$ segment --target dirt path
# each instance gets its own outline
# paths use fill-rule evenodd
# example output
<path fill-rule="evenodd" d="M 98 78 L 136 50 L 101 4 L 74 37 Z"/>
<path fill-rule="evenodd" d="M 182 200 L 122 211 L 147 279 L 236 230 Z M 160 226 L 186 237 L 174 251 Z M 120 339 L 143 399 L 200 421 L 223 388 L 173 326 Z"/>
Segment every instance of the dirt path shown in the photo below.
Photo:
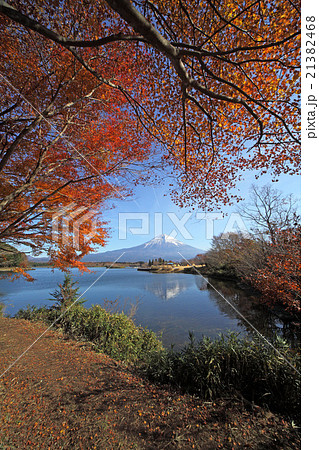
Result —
<path fill-rule="evenodd" d="M 173 448 L 190 449 L 244 448 L 263 449 L 298 449 L 299 445 L 297 432 L 284 420 L 260 409 L 250 412 L 224 399 L 212 404 L 203 402 L 169 389 L 155 386 L 134 375 L 121 364 L 104 355 L 95 353 L 88 345 L 67 339 L 56 331 L 48 331 L 0 380 L 1 409 L 0 428 L 0 449 L 18 449 L 33 448 L 56 449 L 169 449 Z M 0 318 L 0 366 L 1 374 L 45 329 L 44 325 L 31 323 L 23 320 Z"/>

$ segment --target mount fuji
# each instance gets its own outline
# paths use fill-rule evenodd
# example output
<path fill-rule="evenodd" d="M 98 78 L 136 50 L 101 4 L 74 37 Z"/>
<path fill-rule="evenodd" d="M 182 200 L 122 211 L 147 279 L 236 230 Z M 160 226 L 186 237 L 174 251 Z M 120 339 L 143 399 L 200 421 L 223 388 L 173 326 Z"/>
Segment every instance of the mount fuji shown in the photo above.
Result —
<path fill-rule="evenodd" d="M 133 247 L 93 254 L 86 255 L 82 260 L 84 262 L 111 262 L 115 261 L 130 262 L 144 261 L 146 262 L 151 259 L 160 258 L 165 260 L 180 261 L 184 259 L 182 258 L 189 259 L 195 257 L 197 254 L 206 252 L 204 250 L 185 244 L 172 237 L 165 234 L 162 234 L 143 244 Z"/>

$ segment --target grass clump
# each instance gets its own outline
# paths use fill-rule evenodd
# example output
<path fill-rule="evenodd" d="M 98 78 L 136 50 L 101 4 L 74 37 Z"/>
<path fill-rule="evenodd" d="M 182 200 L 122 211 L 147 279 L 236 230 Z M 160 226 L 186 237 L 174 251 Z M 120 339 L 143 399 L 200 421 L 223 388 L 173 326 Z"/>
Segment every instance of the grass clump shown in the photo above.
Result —
<path fill-rule="evenodd" d="M 225 396 L 238 396 L 259 405 L 267 405 L 271 410 L 295 417 L 300 415 L 300 356 L 292 352 L 287 343 L 278 337 L 271 347 L 268 343 L 257 340 L 240 339 L 235 332 L 215 340 L 204 338 L 197 343 L 190 335 L 190 343 L 179 352 L 164 350 L 154 354 L 147 366 L 146 373 L 151 380 L 162 383 L 168 383 L 177 386 L 186 392 L 211 400 Z"/>

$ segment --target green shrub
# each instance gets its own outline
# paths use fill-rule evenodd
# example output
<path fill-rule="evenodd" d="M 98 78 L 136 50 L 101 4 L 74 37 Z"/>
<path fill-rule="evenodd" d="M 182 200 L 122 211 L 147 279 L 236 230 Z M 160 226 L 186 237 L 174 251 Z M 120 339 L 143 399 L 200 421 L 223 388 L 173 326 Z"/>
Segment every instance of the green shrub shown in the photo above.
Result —
<path fill-rule="evenodd" d="M 61 311 L 54 307 L 38 307 L 28 305 L 27 309 L 18 311 L 15 317 L 33 321 L 42 321 L 49 325 L 53 324 L 61 329 L 68 334 L 76 338 L 80 338 L 92 342 L 97 350 L 105 353 L 114 358 L 132 362 L 140 360 L 146 361 L 151 352 L 160 350 L 163 348 L 161 343 L 153 332 L 149 330 L 135 325 L 132 319 L 128 318 L 124 313 L 119 313 L 111 314 L 97 304 L 88 309 L 76 304 L 64 312 L 62 317 Z"/>
<path fill-rule="evenodd" d="M 151 351 L 162 349 L 162 345 L 153 332 L 144 328 L 136 326 L 133 321 L 123 313 L 118 313 L 110 314 L 98 304 L 89 309 L 79 306 L 72 307 L 66 314 L 65 327 L 65 331 L 75 336 L 84 338 L 93 343 L 97 349 L 115 358 L 128 361 L 145 360 Z"/>
<path fill-rule="evenodd" d="M 28 304 L 25 309 L 21 309 L 16 313 L 14 317 L 19 319 L 23 319 L 31 321 L 42 321 L 50 325 L 60 317 L 60 313 L 57 309 L 51 308 L 46 307 L 48 306 L 39 307 L 32 305 Z"/>

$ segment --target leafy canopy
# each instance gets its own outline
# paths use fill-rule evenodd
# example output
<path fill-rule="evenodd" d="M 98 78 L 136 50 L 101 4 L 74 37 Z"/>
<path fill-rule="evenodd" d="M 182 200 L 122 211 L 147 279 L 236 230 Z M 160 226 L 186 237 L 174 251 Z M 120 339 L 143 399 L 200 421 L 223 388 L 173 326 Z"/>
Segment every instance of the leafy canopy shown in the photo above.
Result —
<path fill-rule="evenodd" d="M 129 162 L 146 160 L 148 148 L 146 135 L 160 144 L 162 167 L 168 168 L 176 180 L 172 187 L 172 195 L 177 204 L 213 207 L 227 203 L 234 199 L 230 192 L 247 168 L 260 172 L 270 171 L 275 179 L 281 173 L 296 174 L 300 167 L 300 4 L 293 0 L 247 1 L 223 0 L 217 3 L 207 0 L 159 0 L 151 1 L 107 0 L 103 2 L 35 1 L 25 0 L 0 4 L 4 32 L 2 36 L 4 59 L 1 70 L 6 76 L 1 87 L 5 99 L 2 114 L 8 128 L 2 153 L 7 176 L 14 171 L 19 177 L 9 179 L 4 189 L 18 201 L 23 214 L 37 204 L 39 192 L 45 193 L 54 205 L 62 205 L 51 185 L 68 201 L 83 202 L 83 191 L 88 192 L 88 203 L 101 207 L 102 199 L 116 195 L 109 183 L 96 174 L 96 168 L 105 174 L 127 171 Z M 49 168 L 45 177 L 28 198 L 18 193 L 42 162 L 41 155 L 45 148 Z M 94 168 L 94 173 L 78 154 L 70 159 L 70 151 L 62 142 L 61 135 L 53 142 L 53 132 L 43 116 L 56 123 L 60 134 L 67 130 L 72 142 L 86 157 Z M 32 222 L 28 214 L 19 220 L 20 231 Z M 41 201 L 42 209 L 31 210 L 40 217 L 49 206 L 47 201 Z M 10 215 L 7 236 L 12 235 L 16 218 Z M 69 254 L 67 259 L 76 259 L 71 247 L 57 254 Z M 21 96 L 21 92 L 42 115 L 37 114 Z M 30 231 L 30 243 L 38 239 Z M 56 161 L 68 163 L 56 168 Z M 102 228 L 99 243 L 103 240 Z M 22 149 L 27 149 L 25 159 Z M 7 150 L 14 145 L 14 151 Z"/>

